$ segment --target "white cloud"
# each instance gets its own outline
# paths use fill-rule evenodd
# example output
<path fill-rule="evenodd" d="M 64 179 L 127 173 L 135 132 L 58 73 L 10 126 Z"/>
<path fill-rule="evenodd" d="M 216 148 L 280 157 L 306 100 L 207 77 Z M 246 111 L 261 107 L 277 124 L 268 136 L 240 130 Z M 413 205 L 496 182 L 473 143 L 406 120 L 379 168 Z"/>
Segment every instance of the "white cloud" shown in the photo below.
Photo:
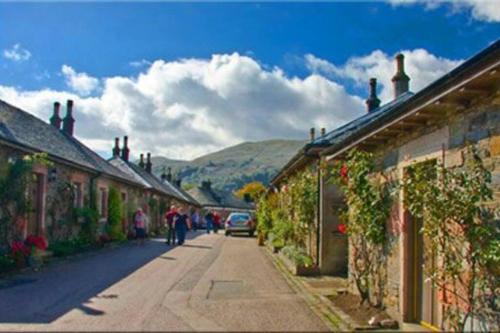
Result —
<path fill-rule="evenodd" d="M 31 57 L 31 53 L 29 50 L 25 49 L 18 43 L 16 43 L 12 48 L 3 50 L 3 55 L 5 58 L 15 62 L 23 62 L 29 60 Z"/>
<path fill-rule="evenodd" d="M 132 67 L 140 68 L 151 65 L 152 62 L 145 59 L 140 59 L 142 60 L 138 60 L 129 62 L 129 65 Z"/>
<path fill-rule="evenodd" d="M 434 9 L 442 5 L 449 5 L 453 12 L 469 9 L 474 19 L 489 22 L 500 22 L 500 5 L 498 0 L 464 0 L 454 1 L 432 0 L 390 0 L 388 1 L 394 5 L 402 5 L 421 4 L 425 5 L 427 9 Z"/>
<path fill-rule="evenodd" d="M 394 56 L 390 56 L 380 50 L 376 50 L 368 55 L 350 58 L 343 66 L 337 66 L 326 61 L 309 54 L 305 56 L 306 66 L 313 72 L 323 74 L 333 78 L 341 78 L 351 80 L 360 86 L 365 86 L 368 91 L 368 82 L 369 78 L 373 77 L 377 78 L 378 84 L 379 97 L 382 101 L 386 102 L 393 99 L 392 78 L 396 70 Z M 401 51 L 405 57 L 405 70 L 410 78 L 410 90 L 416 92 L 423 88 L 461 63 L 463 60 L 452 60 L 436 56 L 423 49 L 414 49 Z"/>
<path fill-rule="evenodd" d="M 99 86 L 99 79 L 92 77 L 85 73 L 77 73 L 72 67 L 67 65 L 62 65 L 61 72 L 65 78 L 67 85 L 74 91 L 83 96 L 87 96 L 96 90 Z"/>
<path fill-rule="evenodd" d="M 154 154 L 174 158 L 193 158 L 243 141 L 276 138 L 307 139 L 309 127 L 325 127 L 330 130 L 365 113 L 364 97 L 351 95 L 332 78 L 339 77 L 365 85 L 370 75 L 389 80 L 394 71 L 392 58 L 380 51 L 376 51 L 364 57 L 353 58 L 340 67 L 309 55 L 308 59 L 315 72 L 305 78 L 289 77 L 279 68 L 266 69 L 254 59 L 237 53 L 214 55 L 209 59 L 185 59 L 174 61 L 157 60 L 135 77 L 118 76 L 91 80 L 87 92 L 99 83 L 100 89 L 90 96 L 83 94 L 70 83 L 76 93 L 52 90 L 26 91 L 0 85 L 0 98 L 24 109 L 45 120 L 49 119 L 54 101 L 64 102 L 70 98 L 75 101 L 76 135 L 94 149 L 101 151 L 111 151 L 114 137 L 128 134 L 132 154 L 137 157 L 139 153 L 150 151 Z M 413 77 L 412 88 L 426 84 L 437 76 L 447 71 L 455 63 L 434 56 L 423 50 L 406 51 L 409 74 Z M 67 77 L 77 77 L 81 74 L 66 66 Z"/>

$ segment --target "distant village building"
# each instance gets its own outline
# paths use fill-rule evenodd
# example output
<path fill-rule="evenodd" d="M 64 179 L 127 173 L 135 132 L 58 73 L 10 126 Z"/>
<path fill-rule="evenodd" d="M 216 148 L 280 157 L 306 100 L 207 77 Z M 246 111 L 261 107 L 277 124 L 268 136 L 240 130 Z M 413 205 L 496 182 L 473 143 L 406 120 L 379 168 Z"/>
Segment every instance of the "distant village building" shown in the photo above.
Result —
<path fill-rule="evenodd" d="M 144 154 L 140 154 L 140 160 L 138 164 L 129 161 L 129 148 L 127 144 L 128 139 L 125 135 L 124 140 L 124 144 L 120 155 L 119 138 L 115 138 L 115 145 L 112 151 L 114 156 L 109 160 L 110 164 L 114 166 L 144 186 L 149 199 L 149 204 L 142 207 L 149 216 L 151 220 L 152 227 L 157 231 L 164 223 L 164 215 L 173 204 L 177 206 L 184 205 L 189 211 L 201 205 L 178 186 L 171 184 L 171 175 L 162 175 L 161 179 L 157 178 L 152 171 L 151 153 L 147 153 L 147 158 L 144 162 Z"/>
<path fill-rule="evenodd" d="M 320 187 L 316 237 L 318 246 L 309 250 L 323 272 L 332 274 L 347 271 L 352 287 L 354 282 L 351 274 L 352 252 L 348 250 L 348 237 L 336 231 L 340 223 L 339 208 L 346 205 L 340 189 L 327 181 L 328 176 L 319 168 L 320 163 L 330 165 L 341 160 L 349 150 L 355 148 L 373 153 L 379 170 L 390 173 L 398 179 L 402 179 L 408 167 L 424 161 L 433 161 L 444 164 L 448 168 L 462 166 L 467 144 L 475 145 L 492 174 L 494 196 L 491 204 L 498 209 L 500 204 L 500 41 L 497 41 L 450 72 L 413 95 L 409 90 L 410 78 L 405 74 L 403 54 L 396 57 L 397 71 L 393 78 L 394 100 L 381 106 L 376 94 L 376 81 L 371 79 L 366 114 L 315 139 L 312 131 L 311 141 L 296 154 L 270 183 L 278 191 L 290 176 L 309 167 L 317 171 Z M 431 283 L 425 281 L 423 270 L 431 263 L 424 260 L 422 254 L 424 245 L 418 228 L 404 205 L 402 191 L 387 224 L 389 234 L 394 244 L 383 269 L 388 272 L 384 302 L 388 312 L 399 321 L 421 323 L 432 329 L 440 326 L 446 301 Z M 498 327 L 491 323 L 482 323 L 492 328 Z"/>
<path fill-rule="evenodd" d="M 229 213 L 234 212 L 253 212 L 255 208 L 254 204 L 248 200 L 242 200 L 230 193 L 224 193 L 216 191 L 212 188 L 212 184 L 210 180 L 202 181 L 201 185 L 193 188 L 187 191 L 201 206 L 205 211 L 214 210 L 221 214 L 222 218 L 226 218 Z"/>

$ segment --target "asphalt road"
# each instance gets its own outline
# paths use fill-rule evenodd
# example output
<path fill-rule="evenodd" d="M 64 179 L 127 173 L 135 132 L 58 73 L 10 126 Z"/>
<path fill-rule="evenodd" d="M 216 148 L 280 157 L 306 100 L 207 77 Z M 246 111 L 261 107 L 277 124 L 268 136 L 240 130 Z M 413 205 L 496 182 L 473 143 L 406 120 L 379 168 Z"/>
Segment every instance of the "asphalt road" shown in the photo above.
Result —
<path fill-rule="evenodd" d="M 162 240 L 151 240 L 143 246 L 128 244 L 119 248 L 101 251 L 83 257 L 52 264 L 40 271 L 22 274 L 0 281 L 0 331 L 21 330 L 42 331 L 46 330 L 155 331 L 326 331 L 327 327 L 323 323 L 292 290 L 254 239 L 245 237 L 227 237 L 199 232 L 190 234 L 190 238 L 184 246 L 171 248 L 164 244 Z"/>

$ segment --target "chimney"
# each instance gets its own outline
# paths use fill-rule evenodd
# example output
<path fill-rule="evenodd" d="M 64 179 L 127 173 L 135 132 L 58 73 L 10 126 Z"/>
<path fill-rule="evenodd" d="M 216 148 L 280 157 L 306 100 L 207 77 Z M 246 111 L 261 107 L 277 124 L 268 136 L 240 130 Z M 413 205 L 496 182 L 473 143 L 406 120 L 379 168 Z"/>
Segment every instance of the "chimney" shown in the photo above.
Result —
<path fill-rule="evenodd" d="M 130 151 L 128 147 L 128 136 L 124 136 L 123 139 L 123 147 L 121 152 L 122 156 L 122 159 L 127 162 L 129 161 L 129 155 Z"/>
<path fill-rule="evenodd" d="M 166 170 L 165 166 L 163 166 L 162 171 L 162 173 L 160 177 L 161 177 L 161 180 L 163 183 L 166 182 L 167 178 L 167 176 L 165 172 L 165 168 Z"/>
<path fill-rule="evenodd" d="M 56 128 L 59 129 L 61 128 L 61 124 L 62 120 L 60 117 L 60 103 L 58 102 L 54 102 L 53 109 L 53 114 L 51 118 L 50 119 L 50 124 Z"/>
<path fill-rule="evenodd" d="M 182 179 L 180 178 L 179 178 L 175 181 L 175 185 L 179 188 L 181 188 Z"/>
<path fill-rule="evenodd" d="M 73 136 L 74 132 L 74 126 L 75 120 L 73 117 L 73 100 L 67 100 L 67 104 L 66 115 L 64 119 L 63 120 L 63 126 L 62 128 L 63 132 L 70 136 Z"/>
<path fill-rule="evenodd" d="M 326 134 L 326 129 L 325 128 L 321 128 L 321 133 L 320 131 L 321 136 L 325 136 Z"/>
<path fill-rule="evenodd" d="M 113 149 L 112 148 L 113 157 L 119 157 L 120 154 L 119 139 L 118 137 L 115 137 L 115 145 Z"/>
<path fill-rule="evenodd" d="M 377 87 L 377 82 L 376 78 L 371 78 L 369 81 L 369 87 L 370 85 L 369 92 L 369 96 L 366 102 L 367 107 L 367 111 L 370 112 L 376 109 L 380 106 L 381 101 L 380 100 L 377 96 L 376 85 Z"/>
<path fill-rule="evenodd" d="M 211 181 L 207 180 L 208 181 L 202 181 L 202 189 L 209 190 L 211 190 Z"/>
<path fill-rule="evenodd" d="M 392 79 L 394 90 L 394 98 L 398 97 L 405 92 L 409 91 L 409 84 L 410 78 L 406 74 L 404 70 L 404 55 L 400 53 L 395 57 L 397 65 L 397 71 Z"/>
<path fill-rule="evenodd" d="M 145 166 L 144 159 L 144 154 L 141 153 L 140 156 L 139 166 L 142 168 L 146 167 Z"/>
<path fill-rule="evenodd" d="M 145 167 L 145 170 L 149 173 L 153 172 L 152 171 L 151 152 L 150 154 L 148 151 L 147 155 L 147 159 Z"/>
<path fill-rule="evenodd" d="M 166 178 L 168 182 L 172 182 L 173 177 L 172 176 L 171 167 L 168 167 L 168 172 L 166 176 Z"/>
<path fill-rule="evenodd" d="M 315 128 L 311 128 L 310 131 L 310 140 L 311 142 L 315 140 Z"/>

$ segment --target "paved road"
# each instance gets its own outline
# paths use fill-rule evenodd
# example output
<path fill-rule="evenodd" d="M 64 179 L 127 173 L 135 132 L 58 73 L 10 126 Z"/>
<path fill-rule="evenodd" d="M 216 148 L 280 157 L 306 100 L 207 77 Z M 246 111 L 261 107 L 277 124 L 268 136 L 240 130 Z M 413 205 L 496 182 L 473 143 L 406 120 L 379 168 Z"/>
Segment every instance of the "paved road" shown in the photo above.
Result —
<path fill-rule="evenodd" d="M 102 251 L 79 259 L 52 264 L 41 272 L 19 275 L 7 281 L 0 281 L 0 330 L 42 330 L 159 331 L 247 331 L 251 330 L 308 331 L 324 331 L 328 329 L 298 295 L 293 292 L 261 248 L 257 247 L 254 238 L 207 235 L 200 232 L 192 235 L 184 246 L 171 248 L 159 240 L 151 240 L 143 247 L 130 244 L 116 249 Z"/>

